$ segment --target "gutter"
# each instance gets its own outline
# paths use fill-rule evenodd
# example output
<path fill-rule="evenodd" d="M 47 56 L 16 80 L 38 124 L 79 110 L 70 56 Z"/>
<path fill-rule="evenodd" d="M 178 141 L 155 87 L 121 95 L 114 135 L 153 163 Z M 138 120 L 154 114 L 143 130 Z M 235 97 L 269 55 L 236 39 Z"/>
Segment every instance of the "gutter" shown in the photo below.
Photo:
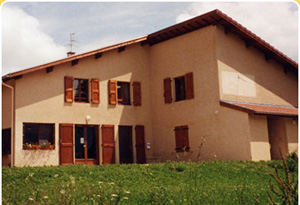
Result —
<path fill-rule="evenodd" d="M 11 121 L 11 166 L 12 168 L 15 164 L 15 150 L 14 148 L 15 142 L 14 138 L 15 140 L 14 133 L 15 127 L 14 123 L 15 111 L 15 104 L 14 99 L 15 91 L 14 87 L 7 84 L 3 82 L 2 81 L 2 85 L 6 86 L 7 88 L 11 89 L 12 93 L 11 100 L 12 100 L 12 104 Z"/>

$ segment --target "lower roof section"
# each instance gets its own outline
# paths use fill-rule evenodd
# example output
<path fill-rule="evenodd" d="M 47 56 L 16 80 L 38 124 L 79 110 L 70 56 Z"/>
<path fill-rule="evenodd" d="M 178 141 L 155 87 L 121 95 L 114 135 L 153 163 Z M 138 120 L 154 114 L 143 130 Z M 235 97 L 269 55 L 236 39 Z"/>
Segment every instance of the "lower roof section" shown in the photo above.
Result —
<path fill-rule="evenodd" d="M 267 115 L 284 116 L 294 117 L 298 116 L 298 109 L 297 107 L 289 106 L 275 105 L 267 104 L 263 104 L 246 102 L 228 101 L 224 100 L 220 100 L 220 104 L 223 106 L 241 111 L 245 112 L 249 114 Z"/>

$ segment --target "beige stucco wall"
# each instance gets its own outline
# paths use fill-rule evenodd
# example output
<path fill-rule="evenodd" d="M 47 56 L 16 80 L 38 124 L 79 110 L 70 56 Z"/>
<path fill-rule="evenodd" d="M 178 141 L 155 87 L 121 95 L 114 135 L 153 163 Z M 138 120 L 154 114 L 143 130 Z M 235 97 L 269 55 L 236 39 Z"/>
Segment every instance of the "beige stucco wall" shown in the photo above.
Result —
<path fill-rule="evenodd" d="M 216 38 L 217 42 L 217 52 L 220 86 L 220 98 L 223 100 L 242 101 L 268 104 L 283 105 L 289 105 L 298 106 L 298 80 L 295 74 L 290 73 L 286 74 L 284 73 L 282 65 L 278 64 L 273 60 L 266 61 L 264 54 L 253 46 L 246 48 L 244 41 L 236 36 L 232 32 L 226 35 L 223 28 L 218 26 Z"/>
<path fill-rule="evenodd" d="M 290 153 L 296 151 L 298 154 L 298 119 L 296 118 L 285 118 L 286 126 L 287 136 L 288 148 L 288 152 Z"/>
<path fill-rule="evenodd" d="M 48 73 L 44 70 L 25 75 L 21 79 L 17 79 L 16 92 L 16 142 L 15 146 L 16 152 L 16 157 L 15 166 L 26 166 L 55 165 L 59 165 L 59 123 L 63 123 L 86 124 L 85 116 L 89 115 L 91 119 L 89 123 L 98 125 L 107 124 L 115 125 L 116 155 L 116 162 L 119 162 L 118 125 L 144 125 L 146 142 L 153 143 L 151 130 L 150 83 L 150 78 L 148 46 L 142 46 L 138 43 L 127 47 L 124 52 L 119 53 L 117 49 L 103 53 L 102 57 L 96 60 L 93 56 L 81 59 L 77 65 L 71 67 L 71 63 L 66 64 L 62 64 L 54 68 L 53 72 Z M 64 103 L 64 76 L 72 76 L 75 78 L 84 78 L 88 79 L 95 78 L 100 78 L 100 105 L 88 103 Z M 50 150 L 46 151 L 42 150 L 36 151 L 26 150 L 22 150 L 22 134 L 23 130 L 22 126 L 23 122 L 50 123 L 55 123 L 55 142 L 56 146 L 55 150 Z M 134 106 L 112 105 L 108 105 L 108 80 L 129 81 L 127 82 L 140 81 L 142 89 L 142 106 Z M 146 151 L 146 156 L 151 158 L 152 153 L 152 149 Z M 99 145 L 100 160 L 102 161 L 102 149 Z M 101 129 L 99 129 L 100 140 L 99 144 L 101 145 Z M 135 138 L 135 134 L 133 129 L 133 141 Z"/>
<path fill-rule="evenodd" d="M 153 136 L 155 140 L 155 156 L 163 161 L 166 160 L 176 160 L 175 143 L 175 134 L 174 130 L 175 126 L 188 125 L 189 129 L 189 142 L 191 150 L 187 155 L 179 154 L 181 160 L 186 159 L 197 160 L 199 151 L 201 155 L 201 159 L 210 160 L 218 159 L 223 160 L 235 160 L 250 159 L 250 144 L 247 114 L 219 106 L 220 95 L 219 90 L 215 34 L 216 36 L 216 26 L 210 26 L 203 29 L 195 31 L 173 39 L 151 46 L 150 54 L 151 64 L 151 80 L 152 78 L 151 93 L 152 97 L 151 102 L 152 106 Z M 164 97 L 163 79 L 169 77 L 174 78 L 185 74 L 189 72 L 193 72 L 194 78 L 194 99 L 175 102 L 168 104 L 164 103 Z M 172 81 L 173 99 L 174 100 L 174 81 Z M 202 142 L 204 143 L 200 151 L 199 147 Z"/>
<path fill-rule="evenodd" d="M 12 90 L 6 86 L 5 87 L 2 83 L 2 129 L 11 128 L 12 118 Z"/>
<path fill-rule="evenodd" d="M 267 117 L 265 116 L 249 115 L 250 137 L 251 135 L 251 159 L 255 161 L 264 160 L 269 160 L 271 159 L 270 150 L 270 145 L 269 141 L 268 132 Z"/>

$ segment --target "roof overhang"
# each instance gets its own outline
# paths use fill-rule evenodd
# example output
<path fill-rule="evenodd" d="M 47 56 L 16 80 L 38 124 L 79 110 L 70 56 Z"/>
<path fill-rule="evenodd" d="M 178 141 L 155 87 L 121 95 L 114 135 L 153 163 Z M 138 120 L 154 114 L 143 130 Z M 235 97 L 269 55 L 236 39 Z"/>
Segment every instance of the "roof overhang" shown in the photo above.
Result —
<path fill-rule="evenodd" d="M 253 103 L 247 102 L 242 102 L 230 101 L 220 100 L 220 105 L 247 113 L 252 115 L 256 114 L 257 115 L 267 115 L 278 116 L 297 117 L 298 115 L 298 109 L 297 107 L 289 106 L 276 105 L 266 104 Z"/>

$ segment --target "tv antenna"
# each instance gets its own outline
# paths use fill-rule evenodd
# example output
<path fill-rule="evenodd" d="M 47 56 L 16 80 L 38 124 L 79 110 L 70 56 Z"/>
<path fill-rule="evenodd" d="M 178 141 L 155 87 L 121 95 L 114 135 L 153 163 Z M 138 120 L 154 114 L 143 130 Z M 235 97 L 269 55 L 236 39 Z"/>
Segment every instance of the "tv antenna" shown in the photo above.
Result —
<path fill-rule="evenodd" d="M 73 36 L 76 34 L 74 33 L 70 33 L 70 43 L 68 45 L 70 46 L 70 50 L 71 51 L 67 52 L 67 56 L 69 57 L 75 55 L 75 52 L 72 51 L 73 46 L 73 42 L 75 42 L 75 39 L 74 41 Z"/>

